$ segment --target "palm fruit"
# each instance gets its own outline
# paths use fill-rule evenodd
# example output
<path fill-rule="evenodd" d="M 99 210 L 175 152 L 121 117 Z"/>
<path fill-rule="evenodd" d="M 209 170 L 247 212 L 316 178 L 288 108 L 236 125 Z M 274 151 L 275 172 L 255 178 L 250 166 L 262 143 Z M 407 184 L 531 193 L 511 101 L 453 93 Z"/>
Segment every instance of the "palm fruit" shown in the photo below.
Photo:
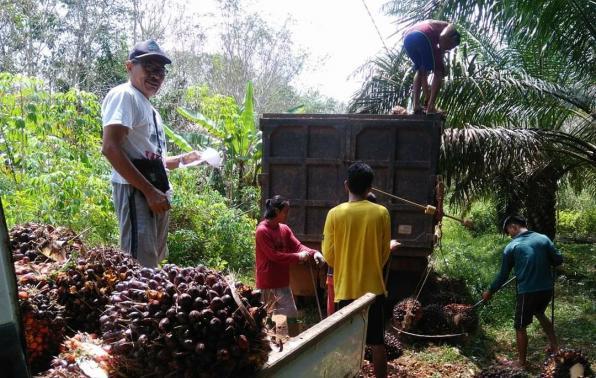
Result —
<path fill-rule="evenodd" d="M 44 261 L 51 260 L 59 262 L 64 262 L 73 253 L 81 254 L 85 252 L 85 247 L 81 240 L 72 230 L 62 227 L 54 227 L 50 225 L 31 223 L 14 226 L 9 232 L 10 246 L 14 261 L 18 261 L 24 259 L 31 261 Z"/>
<path fill-rule="evenodd" d="M 470 333 L 475 331 L 478 329 L 479 319 L 471 305 L 459 304 L 451 303 L 443 307 L 443 311 L 449 323 L 451 332 L 463 332 Z"/>
<path fill-rule="evenodd" d="M 140 270 L 140 265 L 133 259 L 120 250 L 113 248 L 96 248 L 89 251 L 79 258 L 70 266 L 66 265 L 56 276 L 55 280 L 58 291 L 58 302 L 65 306 L 65 314 L 69 327 L 74 330 L 95 333 L 100 333 L 99 319 L 104 310 L 110 295 L 115 288 L 117 283 L 131 277 L 134 271 Z"/>
<path fill-rule="evenodd" d="M 417 324 L 416 329 L 422 333 L 428 335 L 440 335 L 449 333 L 450 329 L 448 320 L 442 306 L 437 304 L 429 304 L 431 305 L 424 306 L 422 310 L 422 316 L 420 320 Z"/>
<path fill-rule="evenodd" d="M 401 330 L 407 331 L 415 326 L 422 316 L 422 307 L 419 301 L 415 299 L 410 297 L 403 300 L 396 304 L 393 309 L 393 315 L 392 322 L 395 327 Z"/>
<path fill-rule="evenodd" d="M 201 266 L 194 268 L 182 268 L 169 264 L 160 269 L 144 268 L 134 271 L 129 278 L 116 284 L 108 305 L 100 320 L 102 336 L 111 346 L 117 368 L 129 376 L 149 376 L 222 377 L 252 375 L 267 361 L 270 345 L 264 329 L 266 312 L 259 293 L 241 284 L 232 285 L 219 273 Z"/>
<path fill-rule="evenodd" d="M 28 360 L 34 373 L 41 371 L 46 369 L 52 357 L 57 354 L 65 333 L 64 308 L 57 303 L 50 287 L 46 284 L 39 288 L 36 286 L 30 285 L 20 286 L 18 295 L 22 321 L 28 355 Z"/>
<path fill-rule="evenodd" d="M 589 361 L 587 359 L 580 350 L 568 349 L 562 349 L 557 352 L 550 355 L 544 363 L 540 376 L 542 378 L 555 378 L 578 377 L 593 377 L 594 373 L 591 369 Z"/>
<path fill-rule="evenodd" d="M 385 332 L 384 337 L 384 344 L 386 348 L 387 361 L 391 361 L 400 357 L 403 353 L 403 349 L 402 345 L 398 339 L 393 333 L 389 332 Z M 367 360 L 372 362 L 372 348 L 366 345 L 364 358 Z"/>
<path fill-rule="evenodd" d="M 61 346 L 61 351 L 59 355 L 53 359 L 51 368 L 37 376 L 39 378 L 68 378 L 91 377 L 106 377 L 118 375 L 113 364 L 113 358 L 110 353 L 109 348 L 102 340 L 94 335 L 83 333 L 76 333 L 74 336 L 66 339 Z"/>

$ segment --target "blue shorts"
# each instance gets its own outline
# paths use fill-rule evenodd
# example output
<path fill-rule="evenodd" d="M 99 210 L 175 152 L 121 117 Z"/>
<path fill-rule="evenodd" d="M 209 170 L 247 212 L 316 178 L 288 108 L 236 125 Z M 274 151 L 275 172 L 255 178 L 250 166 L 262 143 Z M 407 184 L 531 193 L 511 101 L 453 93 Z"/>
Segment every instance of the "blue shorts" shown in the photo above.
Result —
<path fill-rule="evenodd" d="M 414 63 L 414 70 L 418 70 L 422 68 L 428 71 L 435 71 L 435 59 L 432 48 L 431 42 L 425 34 L 419 31 L 412 31 L 405 36 L 404 43 L 404 47 L 407 54 Z"/>

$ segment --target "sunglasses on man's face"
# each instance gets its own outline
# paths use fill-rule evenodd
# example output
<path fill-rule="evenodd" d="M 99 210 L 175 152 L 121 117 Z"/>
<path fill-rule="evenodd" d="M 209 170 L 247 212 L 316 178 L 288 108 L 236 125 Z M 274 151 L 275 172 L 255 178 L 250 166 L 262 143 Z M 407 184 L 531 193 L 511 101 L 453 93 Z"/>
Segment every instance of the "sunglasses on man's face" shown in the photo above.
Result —
<path fill-rule="evenodd" d="M 158 63 L 148 62 L 144 62 L 136 59 L 132 61 L 135 64 L 140 64 L 148 75 L 154 75 L 159 77 L 163 77 L 167 74 L 167 70 L 164 65 Z"/>

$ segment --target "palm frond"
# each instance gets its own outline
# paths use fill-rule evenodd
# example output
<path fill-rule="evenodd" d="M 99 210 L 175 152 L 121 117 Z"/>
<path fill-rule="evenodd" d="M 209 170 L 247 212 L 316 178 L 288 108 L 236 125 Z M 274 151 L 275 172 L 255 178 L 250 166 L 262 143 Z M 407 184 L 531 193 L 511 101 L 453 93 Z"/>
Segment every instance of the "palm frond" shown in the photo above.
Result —
<path fill-rule="evenodd" d="M 490 1 L 464 0 L 433 0 L 409 3 L 409 7 L 401 1 L 393 0 L 383 6 L 387 13 L 399 16 L 398 24 L 406 27 L 425 19 L 443 19 L 461 23 L 475 24 L 481 34 L 497 37 L 501 42 L 511 45 L 518 43 L 534 43 L 544 50 L 558 51 L 568 64 L 573 64 L 574 71 L 581 71 L 584 75 L 593 77 L 596 70 L 596 28 L 593 23 L 596 18 L 596 3 L 592 0 L 546 0 L 538 2 L 534 0 L 503 1 L 495 0 Z"/>
<path fill-rule="evenodd" d="M 445 129 L 442 138 L 440 161 L 440 171 L 445 177 L 447 184 L 453 188 L 453 201 L 460 204 L 494 192 L 495 188 L 520 186 L 532 181 L 532 177 L 540 176 L 547 168 L 551 171 L 556 171 L 559 176 L 571 170 L 582 167 L 596 171 L 596 145 L 587 142 L 573 135 L 562 132 L 537 129 L 513 129 L 473 127 L 469 126 L 461 129 Z M 596 189 L 596 181 L 587 181 L 582 184 L 586 187 Z"/>

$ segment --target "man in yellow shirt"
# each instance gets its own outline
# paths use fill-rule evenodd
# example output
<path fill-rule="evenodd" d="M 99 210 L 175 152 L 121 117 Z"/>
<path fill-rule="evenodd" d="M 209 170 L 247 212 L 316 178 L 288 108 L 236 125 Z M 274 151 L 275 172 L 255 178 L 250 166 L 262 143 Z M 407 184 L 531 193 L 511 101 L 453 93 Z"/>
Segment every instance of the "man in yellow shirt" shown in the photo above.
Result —
<path fill-rule="evenodd" d="M 339 205 L 330 210 L 327 216 L 324 228 L 323 249 L 324 258 L 333 269 L 334 278 L 335 302 L 340 309 L 368 292 L 378 295 L 369 310 L 367 334 L 366 343 L 372 347 L 375 377 L 387 377 L 387 364 L 384 343 L 384 313 L 383 308 L 386 291 L 383 276 L 383 267 L 390 255 L 390 218 L 386 207 L 369 202 L 366 198 L 372 186 L 374 173 L 370 166 L 362 162 L 357 162 L 348 167 L 348 178 L 344 183 L 349 196 L 348 202 Z"/>

